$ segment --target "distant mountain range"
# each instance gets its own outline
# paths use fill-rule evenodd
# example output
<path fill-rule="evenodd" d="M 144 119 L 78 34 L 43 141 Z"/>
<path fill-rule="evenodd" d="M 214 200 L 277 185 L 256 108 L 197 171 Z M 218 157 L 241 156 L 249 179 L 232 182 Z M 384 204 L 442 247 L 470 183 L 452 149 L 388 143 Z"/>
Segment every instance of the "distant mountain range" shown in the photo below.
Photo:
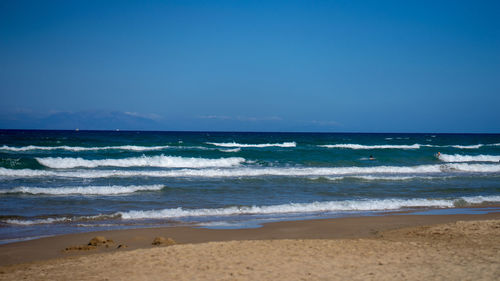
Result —
<path fill-rule="evenodd" d="M 151 114 L 145 114 L 130 112 L 98 110 L 88 110 L 75 112 L 59 112 L 47 114 L 29 111 L 7 112 L 0 112 L 0 129 L 25 129 L 60 130 L 128 130 L 151 131 L 245 131 L 264 131 L 277 132 L 281 131 L 292 132 L 323 132 L 334 131 L 340 127 L 337 123 L 316 121 L 302 122 L 283 120 L 277 117 L 269 118 L 259 118 L 220 116 L 183 117 L 177 116 L 167 118 Z"/>
<path fill-rule="evenodd" d="M 59 112 L 43 116 L 39 114 L 27 113 L 4 114 L 0 115 L 0 128 L 5 129 L 68 129 L 91 130 L 159 130 L 164 126 L 156 119 L 138 115 L 133 113 L 114 111 L 102 111 L 96 110 L 94 111 L 68 112 Z"/>

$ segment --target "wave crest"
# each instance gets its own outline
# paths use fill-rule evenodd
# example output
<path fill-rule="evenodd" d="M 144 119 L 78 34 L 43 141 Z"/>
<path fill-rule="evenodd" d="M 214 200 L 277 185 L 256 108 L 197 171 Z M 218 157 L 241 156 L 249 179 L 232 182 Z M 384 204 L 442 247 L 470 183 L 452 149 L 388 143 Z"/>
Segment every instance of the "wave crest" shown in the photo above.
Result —
<path fill-rule="evenodd" d="M 99 221 L 113 219 L 117 219 L 121 217 L 115 214 L 107 215 L 100 214 L 93 216 L 63 216 L 44 218 L 24 218 L 6 219 L 1 221 L 8 224 L 21 225 L 28 225 L 47 224 L 64 223 L 68 223 L 82 221 Z"/>
<path fill-rule="evenodd" d="M 444 154 L 440 154 L 438 158 L 442 161 L 445 162 L 500 162 L 500 156 L 494 155 L 462 155 L 458 154 L 452 155 Z"/>
<path fill-rule="evenodd" d="M 351 144 L 335 144 L 331 145 L 319 145 L 319 147 L 332 148 L 356 149 L 407 149 L 418 149 L 422 146 L 420 144 L 406 145 L 371 145 Z"/>
<path fill-rule="evenodd" d="M 400 167 L 396 166 L 353 167 L 319 168 L 269 168 L 251 167 L 229 168 L 224 169 L 218 168 L 196 169 L 187 169 L 160 171 L 124 170 L 91 170 L 69 171 L 55 171 L 24 169 L 14 169 L 0 168 L 0 176 L 7 177 L 63 177 L 86 178 L 130 177 L 181 177 L 216 178 L 239 177 L 278 176 L 288 177 L 321 176 L 353 175 L 357 176 L 362 175 L 375 175 L 379 174 L 394 175 L 436 174 L 459 172 L 464 173 L 500 173 L 500 164 L 480 164 L 458 163 L 447 163 L 449 164 L 433 165 L 407 166 Z"/>
<path fill-rule="evenodd" d="M 4 190 L 0 190 L 0 194 L 5 194 L 20 193 L 31 194 L 38 195 L 36 194 L 59 195 L 112 195 L 125 194 L 132 193 L 140 191 L 156 191 L 160 190 L 165 186 L 161 185 L 122 186 L 112 185 L 114 186 L 90 186 L 68 187 L 47 188 L 37 187 L 18 187 L 10 189 Z"/>
<path fill-rule="evenodd" d="M 425 207 L 434 207 L 449 208 L 453 207 L 456 200 L 462 200 L 467 203 L 474 204 L 485 202 L 500 202 L 500 196 L 478 196 L 474 197 L 465 197 L 454 199 L 388 199 L 332 201 L 323 202 L 301 203 L 293 203 L 277 205 L 236 207 L 205 209 L 189 209 L 177 208 L 158 210 L 136 210 L 118 213 L 122 219 L 161 219 L 185 217 L 214 216 L 223 216 L 255 214 L 275 214 L 298 213 L 321 212 L 350 211 L 361 211 L 396 210 L 404 208 Z"/>
<path fill-rule="evenodd" d="M 275 147 L 296 147 L 296 142 L 273 143 L 257 144 L 242 144 L 234 142 L 228 143 L 221 143 L 207 142 L 207 144 L 208 144 L 221 147 L 227 147 L 250 148 L 254 148 Z"/>
<path fill-rule="evenodd" d="M 442 208 L 451 208 L 455 206 L 457 202 L 464 202 L 467 204 L 478 204 L 486 202 L 500 202 L 500 196 L 474 196 L 470 197 L 466 197 L 447 199 L 429 199 L 425 198 L 405 199 L 368 199 L 303 203 L 292 203 L 276 205 L 260 206 L 252 206 L 217 208 L 189 209 L 179 208 L 174 208 L 158 210 L 132 210 L 106 215 L 85 216 L 45 218 L 26 218 L 6 219 L 1 221 L 10 224 L 25 225 L 63 223 L 83 221 L 98 221 L 110 219 L 136 220 L 145 219 L 167 219 L 187 217 L 233 216 L 242 215 L 271 215 L 299 213 L 334 212 L 359 211 L 372 211 L 399 210 L 407 208 L 427 207 Z"/>
<path fill-rule="evenodd" d="M 150 151 L 161 150 L 171 147 L 169 146 L 154 146 L 150 147 L 144 146 L 135 146 L 131 145 L 115 146 L 93 147 L 68 146 L 38 146 L 32 145 L 21 147 L 12 147 L 4 145 L 0 147 L 0 151 L 1 150 L 13 151 L 18 152 L 36 150 L 64 150 L 76 152 L 85 151 L 113 150 L 119 150 L 142 151 Z"/>
<path fill-rule="evenodd" d="M 72 168 L 81 167 L 90 168 L 110 166 L 113 167 L 152 167 L 175 168 L 195 168 L 218 167 L 230 167 L 239 165 L 246 160 L 240 157 L 222 158 L 216 159 L 194 158 L 189 158 L 173 156 L 167 156 L 162 155 L 158 156 L 153 156 L 149 157 L 145 156 L 120 159 L 112 159 L 90 160 L 79 158 L 64 158 L 58 157 L 34 158 L 42 165 L 51 168 Z"/>
<path fill-rule="evenodd" d="M 482 144 L 479 144 L 475 145 L 452 145 L 451 147 L 457 148 L 460 149 L 478 149 L 482 147 L 483 146 L 485 145 Z"/>

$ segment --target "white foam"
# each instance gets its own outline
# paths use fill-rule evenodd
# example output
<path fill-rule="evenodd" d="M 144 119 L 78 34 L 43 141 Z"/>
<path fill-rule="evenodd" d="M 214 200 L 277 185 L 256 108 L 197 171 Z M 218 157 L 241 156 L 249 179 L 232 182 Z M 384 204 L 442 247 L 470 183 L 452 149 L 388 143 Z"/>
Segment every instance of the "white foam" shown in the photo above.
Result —
<path fill-rule="evenodd" d="M 241 150 L 241 148 L 236 148 L 232 149 L 220 149 L 221 152 L 225 152 L 230 153 L 240 152 Z"/>
<path fill-rule="evenodd" d="M 351 144 L 335 144 L 331 145 L 319 145 L 319 147 L 332 148 L 336 148 L 355 149 L 418 149 L 422 146 L 420 144 L 406 145 L 371 145 Z"/>
<path fill-rule="evenodd" d="M 454 206 L 455 199 L 427 199 L 421 198 L 419 199 L 374 199 L 337 201 L 302 203 L 293 203 L 277 205 L 217 208 L 191 209 L 175 208 L 159 210 L 136 210 L 118 213 L 122 219 L 164 219 L 186 217 L 215 216 L 231 216 L 238 215 L 299 213 L 322 212 L 349 211 L 367 211 L 390 210 L 396 210 L 404 208 L 421 207 L 434 207 L 449 208 Z M 469 203 L 496 202 L 500 202 L 500 196 L 478 196 L 476 197 L 467 197 L 457 198 Z"/>
<path fill-rule="evenodd" d="M 500 144 L 484 144 L 466 145 L 435 145 L 423 144 L 422 147 L 441 147 L 443 148 L 450 147 L 458 149 L 478 149 L 484 146 L 496 146 L 500 145 Z"/>
<path fill-rule="evenodd" d="M 374 176 L 369 175 L 365 176 L 355 176 L 350 178 L 354 178 L 369 181 L 376 181 L 380 180 L 389 181 L 405 181 L 414 179 L 419 178 L 419 179 L 430 178 L 428 177 L 406 176 Z"/>
<path fill-rule="evenodd" d="M 89 170 L 67 171 L 56 171 L 21 169 L 14 169 L 0 168 L 0 176 L 7 177 L 21 178 L 30 177 L 59 177 L 82 178 L 132 177 L 163 177 L 167 178 L 176 177 L 185 177 L 216 178 L 239 177 L 278 176 L 289 177 L 342 176 L 357 176 L 384 174 L 384 176 L 391 175 L 405 175 L 412 176 L 416 174 L 438 174 L 458 172 L 465 173 L 469 172 L 478 173 L 496 173 L 500 172 L 500 164 L 481 164 L 459 163 L 449 163 L 439 165 L 399 166 L 352 167 L 312 168 L 290 168 L 286 167 L 276 168 L 249 167 L 227 168 L 185 169 L 155 171 L 139 170 Z"/>
<path fill-rule="evenodd" d="M 469 197 L 463 197 L 459 199 L 461 199 L 468 203 L 473 204 L 479 204 L 485 202 L 500 202 L 500 196 L 473 196 Z"/>
<path fill-rule="evenodd" d="M 200 146 L 176 146 L 174 147 L 170 147 L 180 150 L 216 150 L 216 148 L 211 148 Z"/>
<path fill-rule="evenodd" d="M 44 224 L 48 224 L 66 222 L 70 222 L 72 218 L 65 217 L 62 217 L 58 218 L 52 218 L 40 219 L 26 220 L 12 219 L 8 219 L 4 221 L 5 223 L 19 225 L 27 225 Z"/>
<path fill-rule="evenodd" d="M 486 164 L 478 164 L 458 163 L 451 163 L 445 165 L 444 170 L 449 169 L 452 171 L 472 172 L 477 173 L 496 173 L 500 172 L 500 165 Z"/>
<path fill-rule="evenodd" d="M 0 176 L 13 177 L 48 177 L 52 176 L 56 177 L 59 176 L 58 174 L 53 172 L 41 170 L 23 169 L 14 169 L 0 168 Z"/>
<path fill-rule="evenodd" d="M 398 181 L 421 180 L 429 180 L 449 178 L 450 177 L 446 177 L 440 176 L 439 177 L 433 176 L 421 176 L 423 175 L 417 176 L 382 176 L 366 175 L 364 176 L 349 176 L 317 177 L 310 178 L 313 180 L 317 180 L 322 178 L 326 179 L 330 181 L 338 181 L 348 179 L 358 179 L 368 181 Z"/>
<path fill-rule="evenodd" d="M 152 167 L 175 168 L 194 168 L 217 167 L 228 167 L 237 166 L 246 160 L 239 157 L 212 159 L 198 158 L 189 158 L 173 156 L 167 156 L 161 155 L 147 157 L 147 156 L 118 159 L 89 160 L 81 158 L 63 158 L 59 157 L 35 158 L 41 165 L 51 168 L 72 168 L 81 167 L 90 168 L 110 166 L 113 167 Z"/>
<path fill-rule="evenodd" d="M 369 181 L 376 181 L 380 180 L 391 181 L 404 181 L 419 178 L 417 179 L 429 178 L 429 177 L 407 176 L 377 176 L 367 175 L 365 176 L 347 176 L 321 177 L 317 177 L 311 178 L 312 180 L 325 179 L 329 180 L 330 181 L 338 181 L 348 179 L 359 179 Z"/>
<path fill-rule="evenodd" d="M 320 180 L 325 179 L 331 181 L 340 181 L 345 179 L 345 177 L 343 176 L 327 177 L 319 177 L 315 176 L 317 177 L 311 177 L 308 179 L 313 180 Z"/>
<path fill-rule="evenodd" d="M 155 191 L 160 190 L 165 186 L 161 185 L 142 185 L 138 186 L 134 185 L 128 186 L 120 186 L 114 185 L 112 186 L 89 186 L 67 187 L 48 188 L 36 187 L 24 187 L 24 186 L 12 188 L 13 189 L 0 190 L 0 194 L 20 193 L 33 194 L 61 195 L 111 195 L 124 194 L 131 193 L 139 191 Z"/>
<path fill-rule="evenodd" d="M 229 169 L 205 169 L 201 170 L 193 169 L 188 169 L 164 171 L 134 171 L 112 170 L 74 171 L 69 172 L 57 171 L 50 171 L 23 169 L 12 169 L 0 168 L 0 176 L 19 177 L 66 177 L 89 178 L 118 177 L 136 177 L 140 176 L 153 177 L 243 177 L 270 176 L 333 176 L 337 175 L 390 173 L 394 174 L 437 173 L 456 170 L 465 171 L 472 170 L 474 171 L 483 170 L 487 172 L 496 171 L 500 171 L 500 165 L 482 165 L 474 168 L 473 164 L 461 164 L 464 166 L 457 166 L 458 164 L 448 164 L 444 165 L 431 165 L 408 167 L 393 167 L 389 166 L 369 167 L 320 168 L 251 168 Z"/>
<path fill-rule="evenodd" d="M 254 148 L 275 147 L 296 147 L 296 143 L 294 142 L 275 143 L 255 144 L 242 144 L 234 142 L 230 143 L 219 143 L 207 142 L 207 144 L 223 147 L 231 147 L 246 148 L 250 148 L 250 147 Z"/>
<path fill-rule="evenodd" d="M 475 145 L 452 145 L 451 147 L 462 149 L 477 149 L 482 147 L 484 145 L 482 144 L 479 144 Z"/>
<path fill-rule="evenodd" d="M 386 173 L 406 173 L 410 174 L 415 173 L 438 173 L 445 169 L 446 165 L 421 165 L 423 166 L 403 167 L 387 166 L 365 167 L 347 167 L 325 168 L 253 168 L 247 167 L 228 169 L 186 169 L 162 171 L 143 171 L 137 170 L 133 171 L 121 170 L 97 170 L 65 171 L 53 171 L 22 169 L 12 169 L 0 168 L 0 176 L 44 177 L 46 176 L 65 177 L 90 178 L 112 177 L 116 176 L 121 177 L 134 177 L 138 176 L 161 177 L 245 177 L 268 176 L 321 176 L 336 175 Z M 497 168 L 500 169 L 500 164 Z"/>
<path fill-rule="evenodd" d="M 148 151 L 161 150 L 171 147 L 169 146 L 154 146 L 150 147 L 144 146 L 135 146 L 131 145 L 115 146 L 93 147 L 68 146 L 38 146 L 32 145 L 21 147 L 12 147 L 4 145 L 0 149 L 1 150 L 14 151 L 18 152 L 22 151 L 39 150 L 64 150 L 77 152 L 84 151 L 88 151 L 111 150 L 119 150 L 142 151 Z"/>
<path fill-rule="evenodd" d="M 440 154 L 438 158 L 442 161 L 447 162 L 500 162 L 500 156 L 496 155 L 461 155 L 457 154 L 453 155 L 444 154 Z"/>
<path fill-rule="evenodd" d="M 188 209 L 180 208 L 174 208 L 158 210 L 134 210 L 107 215 L 103 215 L 72 217 L 64 217 L 21 220 L 23 219 L 8 219 L 3 221 L 4 223 L 22 225 L 46 224 L 93 220 L 111 219 L 120 218 L 125 220 L 144 219 L 167 219 L 189 217 L 226 216 L 249 215 L 266 215 L 296 213 L 309 213 L 347 211 L 372 211 L 397 210 L 406 208 L 425 207 L 449 208 L 454 207 L 457 201 L 464 201 L 470 204 L 479 204 L 485 202 L 500 202 L 500 196 L 472 196 L 470 197 L 462 197 L 450 199 L 428 199 L 424 198 L 404 199 L 368 199 L 303 203 L 292 203 L 276 205 L 217 208 Z"/>
<path fill-rule="evenodd" d="M 58 217 L 30 219 L 9 219 L 3 220 L 4 223 L 22 225 L 50 224 L 57 223 L 66 223 L 82 221 L 91 221 L 111 219 L 116 219 L 120 216 L 116 214 L 108 215 L 98 214 L 100 215 L 88 216 L 78 216 L 68 217 L 66 216 L 62 217 Z"/>

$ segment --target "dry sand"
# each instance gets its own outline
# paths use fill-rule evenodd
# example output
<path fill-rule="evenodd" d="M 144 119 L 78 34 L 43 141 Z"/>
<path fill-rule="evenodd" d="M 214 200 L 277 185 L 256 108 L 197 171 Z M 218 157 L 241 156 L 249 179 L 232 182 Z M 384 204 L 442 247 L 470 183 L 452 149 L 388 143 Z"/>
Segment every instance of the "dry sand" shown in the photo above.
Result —
<path fill-rule="evenodd" d="M 500 213 L 485 215 L 437 216 L 393 216 L 273 223 L 259 229 L 247 230 L 215 230 L 180 228 L 121 231 L 103 233 L 114 241 L 113 247 L 100 246 L 101 250 L 75 251 L 68 252 L 58 249 L 60 257 L 56 259 L 43 258 L 35 262 L 0 266 L 0 280 L 311 280 L 498 280 L 500 276 Z M 148 249 L 134 249 L 134 243 L 127 249 L 115 249 L 120 242 L 145 239 L 148 235 L 171 234 L 179 242 L 184 243 L 171 246 L 150 246 L 154 238 L 149 237 Z M 0 246 L 0 257 L 5 265 L 5 248 L 11 254 L 24 255 L 27 248 L 31 245 L 38 251 L 44 250 L 35 240 Z M 79 239 L 90 237 L 96 233 L 61 236 L 62 243 L 87 243 Z M 50 249 L 58 246 L 46 242 L 55 240 L 45 239 L 45 248 Z M 204 242 L 204 238 L 213 241 L 219 242 Z"/>

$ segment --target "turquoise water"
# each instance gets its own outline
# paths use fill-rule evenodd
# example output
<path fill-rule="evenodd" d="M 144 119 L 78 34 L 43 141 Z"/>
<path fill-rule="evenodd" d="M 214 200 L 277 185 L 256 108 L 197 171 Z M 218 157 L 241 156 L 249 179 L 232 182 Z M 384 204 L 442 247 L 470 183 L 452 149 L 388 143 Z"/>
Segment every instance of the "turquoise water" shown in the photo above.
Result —
<path fill-rule="evenodd" d="M 376 214 L 381 212 L 427 208 L 448 208 L 475 206 L 486 206 L 500 202 L 500 134 L 361 134 L 165 132 L 41 131 L 5 131 L 0 131 L 0 242 L 65 233 L 108 229 L 173 225 L 194 225 L 208 227 L 243 227 L 269 221 Z"/>

